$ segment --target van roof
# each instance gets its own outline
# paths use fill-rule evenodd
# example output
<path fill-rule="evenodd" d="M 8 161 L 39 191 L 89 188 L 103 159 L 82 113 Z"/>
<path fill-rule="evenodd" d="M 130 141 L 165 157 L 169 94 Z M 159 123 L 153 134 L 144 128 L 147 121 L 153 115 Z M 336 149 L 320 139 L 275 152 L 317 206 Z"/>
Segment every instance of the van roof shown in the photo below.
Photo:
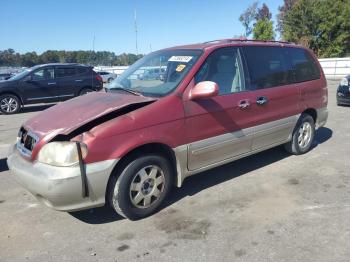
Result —
<path fill-rule="evenodd" d="M 166 49 L 206 49 L 216 47 L 220 47 L 232 45 L 242 45 L 246 46 L 251 45 L 275 46 L 292 46 L 294 47 L 299 46 L 294 43 L 282 41 L 266 40 L 268 41 L 258 40 L 254 40 L 242 38 L 232 38 L 230 39 L 224 39 L 214 40 L 196 44 L 184 45 L 168 48 Z"/>

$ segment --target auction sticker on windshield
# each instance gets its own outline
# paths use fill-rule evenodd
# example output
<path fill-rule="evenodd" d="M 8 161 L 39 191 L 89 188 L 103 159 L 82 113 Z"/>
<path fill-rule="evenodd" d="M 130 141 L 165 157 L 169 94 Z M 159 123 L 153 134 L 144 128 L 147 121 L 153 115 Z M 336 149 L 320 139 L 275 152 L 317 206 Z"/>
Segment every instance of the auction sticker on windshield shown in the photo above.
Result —
<path fill-rule="evenodd" d="M 186 65 L 182 64 L 179 64 L 176 69 L 176 72 L 179 72 L 184 71 L 182 70 L 186 68 Z"/>
<path fill-rule="evenodd" d="M 181 62 L 188 63 L 192 58 L 192 56 L 173 56 L 167 61 L 174 62 Z"/>

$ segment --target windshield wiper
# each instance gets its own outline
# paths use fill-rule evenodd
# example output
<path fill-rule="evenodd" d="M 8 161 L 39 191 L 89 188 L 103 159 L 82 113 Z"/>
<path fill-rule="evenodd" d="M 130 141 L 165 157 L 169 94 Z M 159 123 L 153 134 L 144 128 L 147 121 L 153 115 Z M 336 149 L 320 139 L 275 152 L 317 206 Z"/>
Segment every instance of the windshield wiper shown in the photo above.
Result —
<path fill-rule="evenodd" d="M 110 90 L 119 90 L 127 92 L 137 96 L 143 96 L 142 93 L 128 89 L 120 87 L 116 87 L 112 88 L 107 88 Z"/>

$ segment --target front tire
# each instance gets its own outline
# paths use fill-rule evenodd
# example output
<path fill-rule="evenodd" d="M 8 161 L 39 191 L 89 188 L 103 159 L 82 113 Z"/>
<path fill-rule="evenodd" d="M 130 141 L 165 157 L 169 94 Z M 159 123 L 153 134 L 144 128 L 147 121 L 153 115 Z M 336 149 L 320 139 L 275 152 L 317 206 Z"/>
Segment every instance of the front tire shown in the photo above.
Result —
<path fill-rule="evenodd" d="M 170 162 L 162 156 L 151 154 L 149 155 L 141 156 L 129 162 L 120 172 L 120 174 L 114 174 L 109 183 L 108 196 L 110 204 L 118 214 L 131 220 L 137 220 L 148 216 L 156 212 L 170 191 L 173 181 L 173 171 Z"/>
<path fill-rule="evenodd" d="M 306 114 L 302 114 L 295 127 L 292 136 L 292 140 L 284 145 L 285 150 L 288 152 L 295 155 L 300 155 L 310 151 L 312 144 L 314 140 L 315 132 L 315 124 L 314 120 L 310 115 Z"/>
<path fill-rule="evenodd" d="M 15 96 L 10 94 L 0 95 L 0 112 L 4 114 L 14 114 L 18 112 L 20 110 L 21 106 L 20 100 Z"/>

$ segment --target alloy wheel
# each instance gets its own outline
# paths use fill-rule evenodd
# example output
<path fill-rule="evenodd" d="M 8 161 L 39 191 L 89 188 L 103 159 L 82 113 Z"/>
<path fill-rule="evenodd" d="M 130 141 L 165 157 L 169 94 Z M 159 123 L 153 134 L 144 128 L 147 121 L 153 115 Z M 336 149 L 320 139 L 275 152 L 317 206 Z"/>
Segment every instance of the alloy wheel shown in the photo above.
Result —
<path fill-rule="evenodd" d="M 1 111 L 8 113 L 10 113 L 15 112 L 18 108 L 19 105 L 17 101 L 12 97 L 5 97 L 0 101 L 0 105 Z"/>
<path fill-rule="evenodd" d="M 309 144 L 311 140 L 312 134 L 312 128 L 309 122 L 304 122 L 299 129 L 298 136 L 298 143 L 301 148 L 306 148 Z"/>
<path fill-rule="evenodd" d="M 133 205 L 138 208 L 147 208 L 153 205 L 159 198 L 164 190 L 165 182 L 165 177 L 163 171 L 158 166 L 154 165 L 150 165 L 145 167 L 138 171 L 132 180 L 130 187 L 130 198 Z"/>

